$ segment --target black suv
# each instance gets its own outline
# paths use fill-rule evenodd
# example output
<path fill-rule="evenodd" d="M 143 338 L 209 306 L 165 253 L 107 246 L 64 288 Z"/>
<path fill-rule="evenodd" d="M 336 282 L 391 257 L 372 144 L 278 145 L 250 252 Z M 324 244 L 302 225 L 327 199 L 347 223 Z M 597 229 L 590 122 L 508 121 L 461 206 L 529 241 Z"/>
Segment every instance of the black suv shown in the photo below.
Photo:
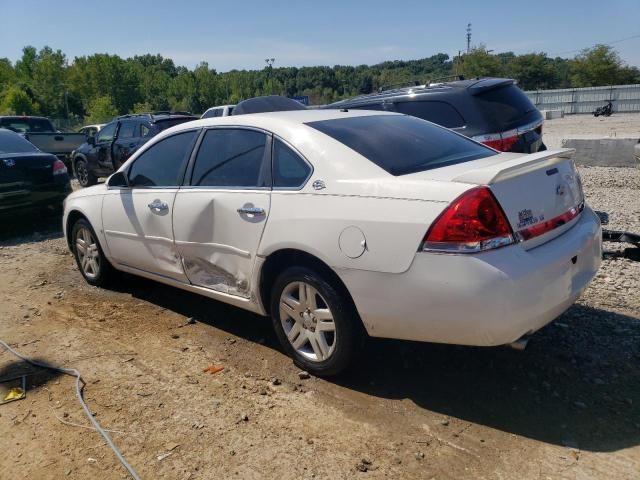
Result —
<path fill-rule="evenodd" d="M 387 90 L 337 102 L 323 107 L 334 109 L 360 109 L 390 111 L 418 117 L 451 129 L 500 151 L 531 153 L 547 149 L 542 141 L 542 131 L 543 117 L 521 89 L 517 87 L 513 79 L 489 78 L 469 79 Z"/>
<path fill-rule="evenodd" d="M 108 176 L 116 170 L 142 145 L 161 131 L 173 126 L 186 122 L 199 119 L 198 117 L 186 112 L 156 112 L 150 113 L 125 115 L 118 117 L 113 121 L 103 126 L 94 137 L 89 137 L 86 142 L 72 153 L 72 165 L 75 175 L 81 186 L 85 187 L 97 183 L 98 178 Z"/>

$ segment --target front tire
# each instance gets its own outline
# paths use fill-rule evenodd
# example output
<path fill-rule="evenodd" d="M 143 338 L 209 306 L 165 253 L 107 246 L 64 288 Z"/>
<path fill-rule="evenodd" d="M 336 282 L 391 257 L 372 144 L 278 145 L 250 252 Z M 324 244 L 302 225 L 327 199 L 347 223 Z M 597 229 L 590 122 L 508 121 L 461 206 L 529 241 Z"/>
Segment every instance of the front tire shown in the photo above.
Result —
<path fill-rule="evenodd" d="M 275 281 L 271 297 L 271 315 L 275 331 L 282 346 L 286 353 L 293 358 L 295 364 L 308 372 L 317 376 L 333 376 L 344 370 L 350 363 L 359 333 L 357 326 L 358 317 L 351 303 L 342 292 L 316 272 L 306 267 L 291 267 L 280 274 Z"/>
<path fill-rule="evenodd" d="M 79 183 L 83 188 L 91 186 L 97 184 L 97 178 L 90 170 L 86 161 L 82 159 L 78 159 L 75 164 L 75 173 Z"/>
<path fill-rule="evenodd" d="M 91 225 L 86 219 L 82 218 L 75 223 L 72 229 L 72 237 L 73 253 L 80 271 L 87 282 L 92 285 L 101 287 L 109 284 L 115 273 L 115 271 L 104 254 Z"/>

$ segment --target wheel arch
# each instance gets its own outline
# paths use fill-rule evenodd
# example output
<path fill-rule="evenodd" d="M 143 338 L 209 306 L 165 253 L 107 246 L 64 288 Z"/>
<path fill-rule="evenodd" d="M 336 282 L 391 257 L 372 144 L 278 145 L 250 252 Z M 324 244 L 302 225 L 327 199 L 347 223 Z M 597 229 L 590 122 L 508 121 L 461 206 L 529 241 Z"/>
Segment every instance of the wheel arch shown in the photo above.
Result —
<path fill-rule="evenodd" d="M 343 294 L 357 315 L 357 310 L 352 297 L 346 286 L 337 273 L 326 263 L 316 256 L 300 249 L 292 248 L 283 248 L 269 254 L 265 259 L 260 271 L 259 280 L 259 287 L 260 299 L 267 315 L 270 315 L 270 301 L 273 285 L 278 275 L 288 267 L 297 266 L 307 267 L 321 275 Z M 361 326 L 362 324 L 358 314 L 358 322 Z"/>
<path fill-rule="evenodd" d="M 74 176 L 76 175 L 76 164 L 78 160 L 82 160 L 86 162 L 88 166 L 88 161 L 86 157 L 83 153 L 76 153 L 73 157 L 71 162 L 73 170 Z"/>
<path fill-rule="evenodd" d="M 80 219 L 86 219 L 90 224 L 90 221 L 86 215 L 77 209 L 73 209 L 68 213 L 64 229 L 65 236 L 69 250 L 72 251 L 72 229 L 76 222 Z"/>

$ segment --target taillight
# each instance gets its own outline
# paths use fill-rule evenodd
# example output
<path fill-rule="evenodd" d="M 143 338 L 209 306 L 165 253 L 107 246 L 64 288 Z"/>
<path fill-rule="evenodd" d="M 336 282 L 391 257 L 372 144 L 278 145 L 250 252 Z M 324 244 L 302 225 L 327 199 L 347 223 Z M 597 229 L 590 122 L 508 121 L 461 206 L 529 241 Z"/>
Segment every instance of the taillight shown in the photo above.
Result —
<path fill-rule="evenodd" d="M 54 161 L 53 166 L 53 175 L 58 175 L 67 174 L 67 169 L 63 162 L 58 159 Z"/>
<path fill-rule="evenodd" d="M 451 203 L 432 224 L 424 238 L 421 249 L 425 251 L 438 251 L 456 253 L 473 253 L 493 249 L 514 243 L 514 236 L 505 214 L 488 187 L 477 187 L 466 192 Z"/>
<path fill-rule="evenodd" d="M 475 136 L 474 139 L 498 151 L 509 152 L 518 141 L 518 130 L 506 131 L 508 132 Z"/>

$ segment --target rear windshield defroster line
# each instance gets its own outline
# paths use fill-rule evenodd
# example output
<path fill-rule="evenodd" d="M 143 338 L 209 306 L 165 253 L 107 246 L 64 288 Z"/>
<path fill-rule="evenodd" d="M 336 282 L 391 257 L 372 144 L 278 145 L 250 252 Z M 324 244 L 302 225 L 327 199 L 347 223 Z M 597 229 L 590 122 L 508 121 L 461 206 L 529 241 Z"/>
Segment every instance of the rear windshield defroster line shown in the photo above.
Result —
<path fill-rule="evenodd" d="M 392 175 L 397 176 L 418 172 L 474 160 L 495 155 L 497 152 L 451 131 L 415 117 L 403 115 L 372 115 L 311 122 L 306 124 L 338 141 L 357 152 Z"/>

